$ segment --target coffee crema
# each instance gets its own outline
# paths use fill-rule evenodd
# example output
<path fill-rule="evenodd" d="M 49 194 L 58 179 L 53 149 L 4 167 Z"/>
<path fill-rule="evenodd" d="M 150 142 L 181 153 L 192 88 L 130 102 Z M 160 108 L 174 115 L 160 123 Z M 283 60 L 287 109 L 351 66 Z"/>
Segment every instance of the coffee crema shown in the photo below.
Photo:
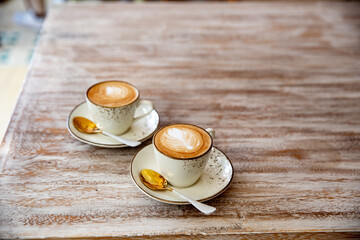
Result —
<path fill-rule="evenodd" d="M 129 84 L 125 82 L 119 81 L 108 81 L 106 82 L 102 82 L 94 85 L 87 91 L 87 96 L 91 102 L 95 104 L 107 107 L 120 107 L 129 104 L 133 102 L 138 98 L 139 94 L 137 89 Z"/>
<path fill-rule="evenodd" d="M 165 127 L 159 130 L 154 137 L 154 143 L 157 149 L 162 153 L 171 157 L 187 159 L 188 158 L 195 158 L 200 156 L 206 153 L 212 145 L 212 140 L 208 132 L 203 129 L 193 125 L 187 124 L 173 124 Z"/>

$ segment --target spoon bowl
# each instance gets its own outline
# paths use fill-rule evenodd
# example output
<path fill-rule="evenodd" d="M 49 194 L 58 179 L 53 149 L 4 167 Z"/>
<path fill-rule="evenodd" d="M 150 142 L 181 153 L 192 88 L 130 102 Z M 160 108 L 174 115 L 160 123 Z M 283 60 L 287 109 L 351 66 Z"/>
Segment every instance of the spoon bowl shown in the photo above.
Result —
<path fill-rule="evenodd" d="M 140 175 L 141 181 L 149 188 L 153 190 L 169 190 L 167 180 L 161 175 L 155 171 L 154 171 L 150 169 L 142 169 Z"/>
<path fill-rule="evenodd" d="M 88 119 L 83 117 L 74 117 L 73 120 L 73 124 L 78 131 L 85 133 L 92 134 L 97 133 L 101 133 L 101 130 L 97 127 L 95 123 Z"/>

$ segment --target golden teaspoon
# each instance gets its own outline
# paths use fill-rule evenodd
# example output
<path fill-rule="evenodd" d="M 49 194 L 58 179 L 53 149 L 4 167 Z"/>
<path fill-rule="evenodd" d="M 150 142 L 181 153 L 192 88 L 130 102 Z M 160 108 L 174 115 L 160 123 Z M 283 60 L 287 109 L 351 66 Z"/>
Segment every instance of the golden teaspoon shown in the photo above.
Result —
<path fill-rule="evenodd" d="M 206 214 L 211 214 L 217 209 L 213 207 L 202 203 L 195 200 L 189 197 L 184 195 L 169 187 L 167 181 L 162 175 L 155 171 L 150 169 L 142 169 L 140 173 L 140 178 L 143 184 L 152 190 L 167 190 L 173 192 L 190 203 L 200 211 Z"/>
<path fill-rule="evenodd" d="M 101 133 L 112 138 L 117 140 L 120 142 L 132 147 L 135 147 L 141 144 L 141 142 L 129 140 L 115 135 L 109 133 L 101 130 L 97 127 L 95 123 L 88 119 L 83 117 L 74 117 L 73 120 L 73 124 L 78 131 L 89 134 L 100 133 Z"/>

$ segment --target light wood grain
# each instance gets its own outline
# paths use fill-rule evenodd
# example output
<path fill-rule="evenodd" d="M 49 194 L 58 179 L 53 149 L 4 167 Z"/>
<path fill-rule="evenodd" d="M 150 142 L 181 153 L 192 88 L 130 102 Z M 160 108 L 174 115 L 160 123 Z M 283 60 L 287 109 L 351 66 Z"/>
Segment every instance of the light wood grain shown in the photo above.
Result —
<path fill-rule="evenodd" d="M 51 9 L 42 32 L 29 74 L 1 148 L 0 177 L 0 236 L 5 238 L 82 237 L 120 237 L 185 239 L 192 238 L 227 239 L 241 237 L 245 239 L 295 238 L 334 239 L 359 237 L 360 215 L 360 19 L 359 4 L 355 2 L 275 3 L 244 3 L 230 4 L 168 4 L 164 3 L 136 4 L 64 4 Z M 213 214 L 206 217 L 190 206 L 175 206 L 157 202 L 142 194 L 133 184 L 129 175 L 129 164 L 132 157 L 141 147 L 134 149 L 102 149 L 83 144 L 72 137 L 66 130 L 66 118 L 74 106 L 84 100 L 84 92 L 91 84 L 104 79 L 119 79 L 128 81 L 139 87 L 142 97 L 153 101 L 161 117 L 161 125 L 177 122 L 187 122 L 216 129 L 215 145 L 228 155 L 235 167 L 235 175 L 229 190 L 207 203 L 219 209 Z"/>

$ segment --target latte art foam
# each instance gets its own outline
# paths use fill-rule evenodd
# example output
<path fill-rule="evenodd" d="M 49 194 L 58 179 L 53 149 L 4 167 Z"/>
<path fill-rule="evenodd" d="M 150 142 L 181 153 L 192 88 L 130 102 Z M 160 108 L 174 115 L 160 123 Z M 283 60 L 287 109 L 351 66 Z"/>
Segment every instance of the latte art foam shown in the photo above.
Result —
<path fill-rule="evenodd" d="M 109 97 L 116 98 L 125 98 L 129 93 L 129 88 L 125 86 L 106 86 L 104 93 L 106 95 Z"/>
<path fill-rule="evenodd" d="M 118 81 L 109 81 L 107 82 L 103 82 L 95 85 L 90 88 L 87 94 L 88 98 L 94 103 L 102 106 L 111 107 L 117 107 L 126 105 L 136 100 L 138 96 L 138 91 L 131 85 L 124 82 Z"/>
<path fill-rule="evenodd" d="M 169 149 L 180 152 L 189 152 L 189 153 L 198 151 L 203 144 L 203 141 L 201 135 L 196 131 L 192 129 L 187 128 L 171 127 L 173 128 L 169 128 L 161 135 L 160 140 L 164 147 L 168 148 Z"/>
<path fill-rule="evenodd" d="M 166 127 L 162 129 L 156 134 L 154 138 L 154 142 L 159 151 L 163 153 L 172 157 L 179 158 L 191 158 L 199 156 L 207 152 L 211 146 L 212 143 L 211 138 L 207 132 L 201 128 L 197 127 L 193 125 L 185 124 L 175 124 Z"/>

